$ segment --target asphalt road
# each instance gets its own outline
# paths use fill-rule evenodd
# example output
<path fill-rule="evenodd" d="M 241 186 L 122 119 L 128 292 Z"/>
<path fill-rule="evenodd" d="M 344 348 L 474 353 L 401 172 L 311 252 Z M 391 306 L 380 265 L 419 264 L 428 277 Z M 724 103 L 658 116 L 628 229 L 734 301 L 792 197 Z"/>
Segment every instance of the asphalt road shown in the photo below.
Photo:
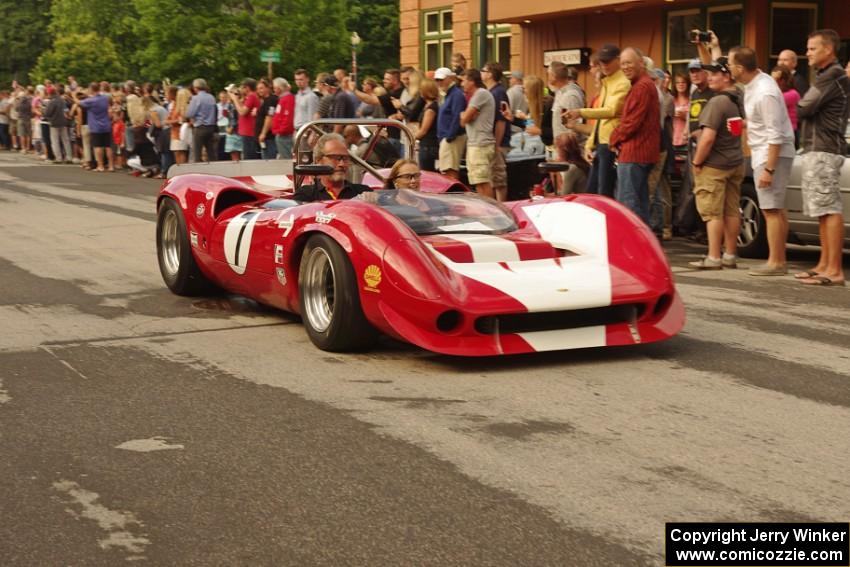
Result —
<path fill-rule="evenodd" d="M 367 354 L 337 355 L 316 350 L 296 318 L 236 297 L 180 298 L 168 293 L 158 273 L 154 241 L 156 182 L 120 174 L 82 172 L 77 166 L 43 165 L 32 158 L 0 153 L 0 556 L 3 566 L 225 565 L 622 565 L 662 563 L 665 521 L 848 521 L 850 509 L 850 288 L 810 288 L 786 278 L 751 278 L 744 270 L 701 273 L 679 267 L 703 254 L 703 247 L 679 239 L 665 245 L 689 314 L 685 332 L 668 342 L 629 348 L 582 350 L 493 359 L 460 359 L 436 355 L 386 339 Z M 817 251 L 794 250 L 794 267 L 810 267 Z"/>

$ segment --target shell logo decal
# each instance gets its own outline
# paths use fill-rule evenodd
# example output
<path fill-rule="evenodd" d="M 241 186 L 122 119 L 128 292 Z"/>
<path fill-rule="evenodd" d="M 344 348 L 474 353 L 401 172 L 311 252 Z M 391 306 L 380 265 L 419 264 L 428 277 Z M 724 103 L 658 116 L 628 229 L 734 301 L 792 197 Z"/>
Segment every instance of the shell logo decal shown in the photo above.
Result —
<path fill-rule="evenodd" d="M 364 278 L 366 286 L 363 290 L 380 293 L 380 289 L 377 289 L 382 279 L 382 274 L 380 268 L 376 265 L 373 264 L 368 266 L 364 272 Z"/>

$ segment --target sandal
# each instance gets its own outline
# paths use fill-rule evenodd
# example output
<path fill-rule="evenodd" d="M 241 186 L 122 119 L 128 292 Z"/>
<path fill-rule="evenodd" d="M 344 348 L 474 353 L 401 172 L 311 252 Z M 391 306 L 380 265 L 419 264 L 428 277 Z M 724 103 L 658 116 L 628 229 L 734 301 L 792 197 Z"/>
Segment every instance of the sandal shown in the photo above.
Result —
<path fill-rule="evenodd" d="M 845 286 L 845 280 L 833 280 L 825 276 L 813 276 L 813 277 L 802 279 L 801 282 L 804 285 L 827 286 Z"/>
<path fill-rule="evenodd" d="M 805 270 L 794 275 L 794 279 L 810 279 L 815 277 L 819 275 L 818 271 L 812 270 Z"/>

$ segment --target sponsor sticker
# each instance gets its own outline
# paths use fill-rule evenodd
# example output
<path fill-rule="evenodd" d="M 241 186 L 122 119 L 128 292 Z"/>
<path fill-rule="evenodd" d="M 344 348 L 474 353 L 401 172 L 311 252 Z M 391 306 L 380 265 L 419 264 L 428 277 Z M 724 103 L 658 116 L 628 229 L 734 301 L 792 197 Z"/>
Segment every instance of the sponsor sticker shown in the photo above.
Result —
<path fill-rule="evenodd" d="M 214 196 L 214 194 L 212 191 L 208 191 L 205 195 L 205 198 L 208 200 L 212 200 Z"/>
<path fill-rule="evenodd" d="M 204 216 L 206 208 L 204 203 L 200 203 L 196 208 L 196 217 L 200 218 Z"/>
<path fill-rule="evenodd" d="M 282 244 L 276 244 L 274 248 L 274 260 L 277 265 L 283 263 L 283 253 L 284 249 Z"/>
<path fill-rule="evenodd" d="M 324 224 L 330 224 L 333 219 L 335 218 L 336 214 L 334 213 L 325 213 L 321 211 L 317 212 L 314 221 Z"/>
<path fill-rule="evenodd" d="M 197 247 L 198 245 L 198 234 L 194 232 L 190 232 L 190 241 L 192 246 Z"/>
<path fill-rule="evenodd" d="M 276 270 L 276 275 L 278 280 L 280 284 L 284 286 L 287 285 L 287 280 L 284 268 L 282 267 L 277 267 Z"/>
<path fill-rule="evenodd" d="M 376 265 L 373 264 L 368 266 L 364 272 L 364 280 L 366 284 L 364 290 L 373 292 L 380 293 L 378 287 L 382 279 L 382 274 L 380 268 Z"/>

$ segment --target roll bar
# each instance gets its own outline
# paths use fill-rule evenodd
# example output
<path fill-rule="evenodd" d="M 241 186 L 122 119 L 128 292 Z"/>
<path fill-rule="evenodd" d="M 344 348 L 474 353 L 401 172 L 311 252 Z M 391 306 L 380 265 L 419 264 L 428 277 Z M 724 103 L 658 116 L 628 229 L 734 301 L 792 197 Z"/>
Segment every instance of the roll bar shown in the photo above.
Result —
<path fill-rule="evenodd" d="M 385 181 L 383 176 L 370 164 L 365 161 L 373 152 L 383 130 L 391 127 L 398 128 L 408 141 L 406 158 L 411 160 L 415 141 L 415 137 L 409 128 L 400 121 L 392 119 L 360 119 L 328 118 L 311 121 L 305 124 L 299 129 L 295 136 L 293 145 L 296 153 L 296 163 L 300 165 L 312 163 L 313 159 L 312 147 L 307 142 L 309 135 L 314 133 L 317 137 L 327 133 L 321 126 L 356 125 L 376 128 L 371 137 L 371 141 L 363 157 L 349 153 L 353 162 L 362 167 L 381 181 Z M 300 187 L 303 177 L 296 169 L 293 180 L 295 189 Z"/>

